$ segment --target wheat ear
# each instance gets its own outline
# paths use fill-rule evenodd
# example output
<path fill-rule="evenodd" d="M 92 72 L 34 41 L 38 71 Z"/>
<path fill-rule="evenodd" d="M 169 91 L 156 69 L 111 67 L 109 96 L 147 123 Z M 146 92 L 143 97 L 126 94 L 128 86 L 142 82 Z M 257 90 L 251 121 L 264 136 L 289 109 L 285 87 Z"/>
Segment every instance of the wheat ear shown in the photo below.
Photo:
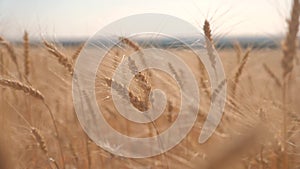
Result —
<path fill-rule="evenodd" d="M 241 59 L 242 52 L 242 48 L 239 42 L 236 42 L 236 44 L 235 42 L 233 46 L 236 52 L 237 60 L 238 63 L 240 63 Z"/>
<path fill-rule="evenodd" d="M 70 74 L 73 75 L 73 66 L 72 64 L 66 56 L 57 49 L 54 45 L 50 43 L 45 40 L 43 40 L 43 42 L 46 48 L 46 50 L 57 58 L 59 63 L 64 67 L 65 67 Z"/>
<path fill-rule="evenodd" d="M 214 47 L 215 49 L 212 36 L 211 32 L 211 28 L 210 24 L 206 19 L 204 23 L 203 29 L 206 39 L 205 38 L 206 43 L 207 53 L 209 57 L 212 67 L 215 69 L 216 61 L 216 54 L 214 52 Z"/>
<path fill-rule="evenodd" d="M 4 68 L 4 60 L 2 51 L 0 48 L 0 72 L 3 77 L 5 71 Z"/>
<path fill-rule="evenodd" d="M 56 169 L 59 169 L 59 167 L 57 163 L 54 158 L 50 157 L 49 155 L 47 146 L 44 138 L 38 129 L 34 127 L 31 127 L 31 130 L 30 130 L 38 145 L 42 152 L 43 152 L 50 162 L 51 162 L 55 165 Z"/>
<path fill-rule="evenodd" d="M 141 50 L 140 46 L 136 43 L 132 41 L 125 37 L 120 37 L 119 40 L 123 43 L 134 49 L 136 51 L 141 51 Z"/>
<path fill-rule="evenodd" d="M 46 145 L 44 137 L 42 136 L 37 128 L 31 127 L 31 132 L 38 144 L 43 153 L 47 156 L 48 156 L 48 149 Z"/>
<path fill-rule="evenodd" d="M 300 9 L 299 0 L 294 0 L 291 16 L 291 18 L 288 22 L 288 32 L 284 41 L 282 45 L 282 48 L 284 56 L 281 62 L 283 70 L 283 77 L 285 77 L 293 70 L 293 66 L 296 53 L 296 47 L 297 35 L 299 28 L 299 17 Z"/>
<path fill-rule="evenodd" d="M 44 97 L 39 90 L 36 89 L 31 86 L 25 84 L 18 81 L 11 80 L 5 79 L 0 78 L 0 85 L 7 87 L 8 87 L 12 88 L 16 90 L 20 90 L 27 94 L 28 94 L 36 98 L 44 101 Z"/>
<path fill-rule="evenodd" d="M 251 49 L 252 48 L 248 48 L 244 55 L 244 56 L 241 62 L 238 67 L 237 71 L 234 76 L 233 92 L 233 96 L 235 96 L 237 84 L 238 84 L 241 76 L 243 72 L 245 66 L 247 62 L 250 55 Z"/>
<path fill-rule="evenodd" d="M 0 37 L 0 44 L 2 44 L 7 50 L 9 54 L 17 69 L 17 70 L 19 77 L 20 81 L 22 78 L 22 74 L 21 74 L 17 59 L 17 56 L 14 49 L 12 45 L 2 37 Z"/>
<path fill-rule="evenodd" d="M 29 51 L 29 37 L 27 31 L 24 32 L 23 40 L 24 56 L 24 69 L 25 77 L 28 78 L 30 71 L 30 66 Z"/>
<path fill-rule="evenodd" d="M 213 41 L 213 40 L 211 32 L 210 24 L 208 20 L 205 20 L 203 28 L 204 32 L 204 33 L 206 37 L 209 41 L 211 44 Z"/>
<path fill-rule="evenodd" d="M 56 169 L 59 169 L 59 167 L 57 163 L 54 158 L 53 158 L 50 156 L 49 155 L 47 146 L 44 138 L 38 129 L 34 127 L 31 127 L 31 132 L 35 139 L 38 144 L 38 145 L 41 150 L 45 155 L 48 159 L 49 161 L 55 165 Z"/>
<path fill-rule="evenodd" d="M 280 80 L 270 68 L 264 63 L 263 66 L 264 69 L 267 73 L 274 81 L 278 87 L 281 87 L 282 85 Z"/>
<path fill-rule="evenodd" d="M 80 45 L 72 56 L 72 61 L 75 62 L 83 48 L 84 48 L 85 44 L 86 43 L 84 43 Z"/>

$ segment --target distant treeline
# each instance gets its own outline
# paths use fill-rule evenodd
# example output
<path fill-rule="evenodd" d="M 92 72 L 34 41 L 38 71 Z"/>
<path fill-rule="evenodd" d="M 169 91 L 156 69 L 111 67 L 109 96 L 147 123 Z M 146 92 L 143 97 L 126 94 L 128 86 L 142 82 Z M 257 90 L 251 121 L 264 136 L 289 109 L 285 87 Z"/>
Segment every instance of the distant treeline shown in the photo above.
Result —
<path fill-rule="evenodd" d="M 234 44 L 239 43 L 241 47 L 245 48 L 249 47 L 256 48 L 267 48 L 274 49 L 280 47 L 281 39 L 282 38 L 274 38 L 274 39 L 262 37 L 237 37 L 235 38 L 224 38 L 216 39 L 214 43 L 217 49 L 228 49 L 233 48 Z M 196 41 L 200 41 L 199 45 L 200 44 L 203 44 L 203 46 L 200 45 L 199 47 L 203 47 L 205 43 L 204 42 L 204 38 L 202 39 L 203 43 L 202 41 L 196 38 L 191 37 L 187 38 L 183 38 L 179 40 L 170 39 L 164 38 L 152 38 L 154 39 L 147 38 L 143 39 L 141 38 L 133 40 L 144 47 L 148 47 L 171 48 L 185 48 L 186 46 L 185 44 L 193 45 Z M 55 42 L 60 44 L 63 46 L 67 47 L 76 46 L 80 45 L 85 42 L 86 39 L 78 39 L 74 40 L 70 39 L 60 39 L 55 41 Z M 108 46 L 112 45 L 112 41 L 105 39 L 94 40 L 93 44 L 97 44 L 100 46 Z M 34 46 L 34 44 L 38 45 L 40 42 L 36 40 L 31 42 Z M 22 44 L 22 42 L 14 42 L 17 44 Z"/>

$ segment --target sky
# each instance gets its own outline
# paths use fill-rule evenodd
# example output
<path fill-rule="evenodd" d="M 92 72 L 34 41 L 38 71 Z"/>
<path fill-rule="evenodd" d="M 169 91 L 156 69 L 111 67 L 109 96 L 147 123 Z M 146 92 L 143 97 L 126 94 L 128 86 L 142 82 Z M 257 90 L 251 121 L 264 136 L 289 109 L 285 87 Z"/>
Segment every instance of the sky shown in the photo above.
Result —
<path fill-rule="evenodd" d="M 0 0 L 0 35 L 9 38 L 16 39 L 21 37 L 25 29 L 33 37 L 49 36 L 55 38 L 79 38 L 92 36 L 99 30 L 106 25 L 121 18 L 135 14 L 146 13 L 159 13 L 168 14 L 185 20 L 189 22 L 200 29 L 207 18 L 211 23 L 214 35 L 223 37 L 232 36 L 275 36 L 283 34 L 286 26 L 285 20 L 289 13 L 291 4 L 291 0 L 146 0 L 51 0 Z"/>

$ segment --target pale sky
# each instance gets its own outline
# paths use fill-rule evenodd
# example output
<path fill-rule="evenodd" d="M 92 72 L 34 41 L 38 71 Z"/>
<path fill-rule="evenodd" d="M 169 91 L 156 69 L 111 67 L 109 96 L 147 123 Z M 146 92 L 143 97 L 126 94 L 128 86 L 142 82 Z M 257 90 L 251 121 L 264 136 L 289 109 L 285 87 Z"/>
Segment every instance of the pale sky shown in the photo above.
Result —
<path fill-rule="evenodd" d="M 260 35 L 267 36 L 283 35 L 285 28 L 285 18 L 289 13 L 291 4 L 291 0 L 146 0 L 52 0 L 0 0 L 0 35 L 10 38 L 20 38 L 25 29 L 33 36 L 40 37 L 41 34 L 55 38 L 71 38 L 90 37 L 103 27 L 108 24 L 120 18 L 134 14 L 145 13 L 161 13 L 176 16 L 189 22 L 201 29 L 203 23 L 206 18 L 211 21 L 213 32 L 215 35 L 228 36 L 237 36 L 241 35 L 252 36 L 256 36 Z"/>

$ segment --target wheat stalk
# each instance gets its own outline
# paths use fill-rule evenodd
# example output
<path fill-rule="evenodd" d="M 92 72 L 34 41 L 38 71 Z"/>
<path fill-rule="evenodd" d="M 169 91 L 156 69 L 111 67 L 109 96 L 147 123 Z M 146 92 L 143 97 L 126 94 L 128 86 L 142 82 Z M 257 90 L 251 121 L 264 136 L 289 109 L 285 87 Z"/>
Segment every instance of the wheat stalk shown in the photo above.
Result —
<path fill-rule="evenodd" d="M 5 79 L 0 78 L 0 85 L 7 87 L 8 87 L 12 88 L 16 90 L 20 90 L 27 94 L 28 94 L 34 97 L 43 101 L 44 101 L 44 97 L 39 90 L 36 89 L 31 86 L 25 84 L 18 81 L 11 80 Z"/>
<path fill-rule="evenodd" d="M 233 45 L 236 52 L 237 60 L 238 63 L 240 63 L 242 52 L 242 48 L 239 42 L 235 42 L 237 43 L 233 43 L 235 44 Z"/>
<path fill-rule="evenodd" d="M 288 32 L 282 46 L 282 49 L 284 57 L 282 59 L 281 63 L 283 70 L 283 84 L 282 97 L 283 103 L 285 106 L 287 102 L 288 84 L 288 74 L 289 76 L 292 71 L 294 66 L 294 60 L 296 56 L 296 46 L 297 36 L 299 29 L 300 4 L 299 0 L 294 0 L 291 14 L 291 18 L 288 22 Z M 282 140 L 283 143 L 281 149 L 282 147 L 283 157 L 283 168 L 285 169 L 289 168 L 289 161 L 287 151 L 287 112 L 283 112 L 283 122 L 282 131 L 283 135 Z"/>
<path fill-rule="evenodd" d="M 84 42 L 83 44 L 82 44 L 77 48 L 75 52 L 72 56 L 72 61 L 75 62 L 83 48 L 84 48 L 85 44 Z"/>
<path fill-rule="evenodd" d="M 6 102 L 17 114 L 26 124 L 26 125 L 30 127 L 30 132 L 36 141 L 38 146 L 45 155 L 48 158 L 49 162 L 53 163 L 56 167 L 58 169 L 59 169 L 57 162 L 53 158 L 49 156 L 49 152 L 44 138 L 43 136 L 38 129 L 32 126 L 28 120 L 26 120 L 24 116 L 12 105 L 10 103 Z"/>
<path fill-rule="evenodd" d="M 194 167 L 197 168 L 215 169 L 226 168 L 230 166 L 232 166 L 232 162 L 238 157 L 243 156 L 245 153 L 250 151 L 258 145 L 268 133 L 269 132 L 265 129 L 267 128 L 261 124 L 258 124 L 258 127 L 248 130 L 250 131 L 243 132 L 248 134 L 241 135 L 237 138 L 231 140 L 234 140 L 226 144 L 226 146 L 221 146 L 214 149 L 219 151 L 214 151 L 215 153 L 211 155 L 210 159 L 207 159 L 208 163 L 200 165 L 202 164 L 200 162 L 196 162 Z"/>
<path fill-rule="evenodd" d="M 204 33 L 206 37 L 209 41 L 211 43 L 213 43 L 213 40 L 211 32 L 210 24 L 208 20 L 205 20 L 203 28 L 204 32 Z"/>
<path fill-rule="evenodd" d="M 4 62 L 3 53 L 1 49 L 0 52 L 0 72 L 3 77 L 5 71 L 4 68 Z"/>
<path fill-rule="evenodd" d="M 147 80 L 146 81 L 146 77 L 140 73 L 138 73 L 135 77 L 138 79 L 141 85 L 141 87 L 144 92 L 145 97 L 142 97 L 145 99 L 143 99 L 135 94 L 133 91 L 129 91 L 124 85 L 117 82 L 109 78 L 104 78 L 105 81 L 108 86 L 113 88 L 120 96 L 126 99 L 125 97 L 127 92 L 129 93 L 129 97 L 130 101 L 137 109 L 141 111 L 147 111 L 150 105 L 148 96 L 151 91 L 151 87 Z"/>
<path fill-rule="evenodd" d="M 42 136 L 37 128 L 31 127 L 31 132 L 38 144 L 38 145 L 42 151 L 47 157 L 48 155 L 48 149 L 46 145 L 44 137 Z"/>
<path fill-rule="evenodd" d="M 57 58 L 59 63 L 66 68 L 68 72 L 72 75 L 73 75 L 73 66 L 72 64 L 67 57 L 56 48 L 53 44 L 49 43 L 45 40 L 43 40 L 43 42 L 46 48 L 46 50 Z"/>
<path fill-rule="evenodd" d="M 283 70 L 283 77 L 285 77 L 293 70 L 293 66 L 296 53 L 296 47 L 297 35 L 299 28 L 299 19 L 300 9 L 299 0 L 294 0 L 291 16 L 291 18 L 288 22 L 288 32 L 284 41 L 282 45 L 282 48 L 284 56 L 281 62 Z"/>
<path fill-rule="evenodd" d="M 212 36 L 211 32 L 211 28 L 210 23 L 206 20 L 205 20 L 203 28 L 204 34 L 206 38 L 205 40 L 206 42 L 207 53 L 209 57 L 212 67 L 215 69 L 216 61 L 216 56 L 214 52 L 214 45 Z"/>
<path fill-rule="evenodd" d="M 22 77 L 19 66 L 17 60 L 17 56 L 14 49 L 12 45 L 2 37 L 0 37 L 0 44 L 2 44 L 7 50 L 9 54 L 17 69 L 18 74 L 20 79 L 22 79 Z"/>
<path fill-rule="evenodd" d="M 54 158 L 53 158 L 50 156 L 49 155 L 48 149 L 46 143 L 45 139 L 44 138 L 38 129 L 34 127 L 31 127 L 31 132 L 35 139 L 38 145 L 42 152 L 43 152 L 50 162 L 51 162 L 55 165 L 56 169 L 59 169 L 59 167 L 57 163 Z"/>
<path fill-rule="evenodd" d="M 0 168 L 3 169 L 10 169 L 12 166 L 10 160 L 11 159 L 6 156 L 8 156 L 7 153 L 8 155 L 7 149 L 4 144 L 4 141 L 1 140 L 0 143 Z"/>
<path fill-rule="evenodd" d="M 0 78 L 0 85 L 11 88 L 15 90 L 20 90 L 27 94 L 28 94 L 42 101 L 43 103 L 46 107 L 50 115 L 53 125 L 55 129 L 56 135 L 56 137 L 59 143 L 60 150 L 63 166 L 64 164 L 63 154 L 62 151 L 62 147 L 60 143 L 59 136 L 59 134 L 57 126 L 56 121 L 52 112 L 47 103 L 46 105 L 45 99 L 41 92 L 40 91 L 36 89 L 31 86 L 25 84 L 18 81 L 11 80 L 5 79 Z"/>
<path fill-rule="evenodd" d="M 141 50 L 140 46 L 136 43 L 125 37 L 120 37 L 119 40 L 123 43 L 134 49 L 136 51 L 141 51 Z"/>
<path fill-rule="evenodd" d="M 176 71 L 175 69 L 171 63 L 168 63 L 168 66 L 174 76 L 178 83 L 179 83 L 180 87 L 182 87 L 183 83 L 181 80 L 180 76 Z"/>
<path fill-rule="evenodd" d="M 109 78 L 105 77 L 104 79 L 107 85 L 108 86 L 113 88 L 119 95 L 120 96 L 124 98 L 125 98 L 126 94 L 127 91 L 128 93 L 128 90 L 124 85 L 117 82 Z"/>
<path fill-rule="evenodd" d="M 223 80 L 218 84 L 217 88 L 213 90 L 212 97 L 211 101 L 212 100 L 213 103 L 217 97 L 221 91 L 221 90 L 225 85 L 227 83 L 227 79 L 225 79 Z"/>
<path fill-rule="evenodd" d="M 267 73 L 274 81 L 278 87 L 281 87 L 282 85 L 280 81 L 280 80 L 270 68 L 264 63 L 263 66 L 264 69 Z"/>
<path fill-rule="evenodd" d="M 56 168 L 57 169 L 59 169 L 59 167 L 57 163 L 54 158 L 53 159 L 50 155 L 49 157 L 49 152 L 47 147 L 46 142 L 44 138 L 38 129 L 34 127 L 33 128 L 32 126 L 30 131 L 33 136 L 35 139 L 38 145 L 38 146 L 45 155 L 49 161 L 50 162 L 54 164 Z"/>
<path fill-rule="evenodd" d="M 30 71 L 30 66 L 29 51 L 29 39 L 27 31 L 24 32 L 23 40 L 24 56 L 24 69 L 25 77 L 28 78 Z"/>
<path fill-rule="evenodd" d="M 142 48 L 138 45 L 139 44 L 133 41 L 128 38 L 124 37 L 120 37 L 119 40 L 126 45 L 127 45 L 132 48 L 135 52 L 139 52 L 138 53 L 142 60 L 141 60 L 143 64 L 143 65 L 147 65 L 145 60 L 143 54 Z M 151 76 L 151 74 L 149 71 L 148 76 Z"/>
<path fill-rule="evenodd" d="M 135 63 L 135 61 L 130 58 L 132 57 L 128 57 L 128 66 L 132 74 L 135 75 L 138 73 L 138 68 Z"/>
<path fill-rule="evenodd" d="M 233 91 L 233 96 L 235 96 L 237 85 L 239 82 L 241 76 L 243 72 L 245 66 L 247 62 L 250 55 L 251 49 L 252 48 L 248 48 L 244 55 L 244 56 L 241 62 L 238 67 L 237 71 L 234 76 Z"/>

